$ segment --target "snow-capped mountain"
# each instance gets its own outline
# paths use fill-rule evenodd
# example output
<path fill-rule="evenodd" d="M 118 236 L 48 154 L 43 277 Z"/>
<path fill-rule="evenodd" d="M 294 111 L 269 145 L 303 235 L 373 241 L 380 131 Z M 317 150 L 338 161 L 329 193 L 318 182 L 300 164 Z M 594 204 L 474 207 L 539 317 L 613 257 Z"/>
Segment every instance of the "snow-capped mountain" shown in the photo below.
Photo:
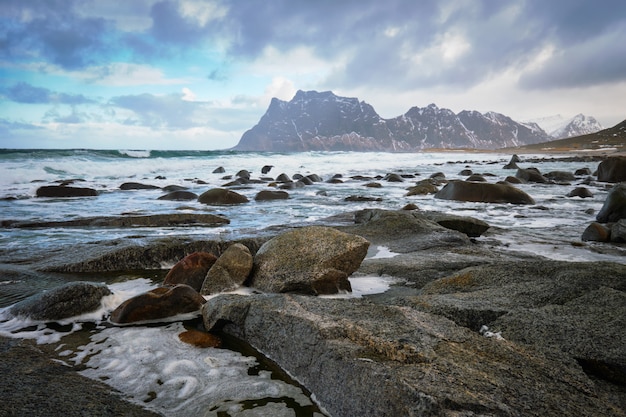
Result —
<path fill-rule="evenodd" d="M 504 115 L 492 112 L 483 114 L 476 111 L 464 111 L 457 114 L 448 109 L 440 108 L 433 104 L 423 108 L 413 107 L 403 115 L 390 119 L 381 119 L 372 106 L 355 98 L 340 97 L 330 92 L 298 91 L 290 102 L 272 99 L 269 108 L 256 126 L 244 133 L 235 149 L 250 151 L 273 151 L 284 152 L 317 150 L 336 151 L 415 151 L 430 148 L 460 148 L 493 149 L 544 142 L 553 139 L 536 124 L 516 122 Z"/>
<path fill-rule="evenodd" d="M 566 118 L 561 115 L 555 115 L 528 121 L 528 123 L 535 123 L 538 125 L 554 139 L 560 139 L 578 136 L 597 132 L 605 128 L 593 117 L 579 114 L 571 118 Z"/>

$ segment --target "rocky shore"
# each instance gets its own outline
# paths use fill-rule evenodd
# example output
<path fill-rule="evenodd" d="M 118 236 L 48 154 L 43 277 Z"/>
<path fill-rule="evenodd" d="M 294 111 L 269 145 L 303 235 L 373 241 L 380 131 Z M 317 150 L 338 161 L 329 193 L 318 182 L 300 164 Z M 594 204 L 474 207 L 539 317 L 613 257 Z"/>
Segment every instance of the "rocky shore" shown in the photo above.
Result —
<path fill-rule="evenodd" d="M 334 230 L 328 233 L 333 244 L 347 235 L 346 252 L 332 245 L 290 246 L 290 242 L 278 244 L 275 239 L 295 230 L 277 227 L 227 241 L 172 239 L 100 242 L 92 247 L 48 253 L 0 252 L 1 270 L 14 278 L 24 274 L 80 274 L 161 269 L 163 264 L 174 264 L 193 252 L 210 252 L 218 258 L 236 243 L 244 245 L 255 260 L 245 285 L 267 285 L 267 290 L 250 295 L 219 294 L 202 305 L 202 315 L 206 331 L 234 336 L 261 352 L 312 392 L 322 408 L 333 416 L 626 416 L 626 264 L 610 262 L 562 262 L 502 248 L 489 238 L 489 225 L 471 218 L 419 211 L 367 209 L 324 220 L 318 225 Z M 0 339 L 2 374 L 13 376 L 0 385 L 4 400 L 0 406 L 3 415 L 49 415 L 49 409 L 64 410 L 64 415 L 155 415 L 129 403 L 105 385 L 76 375 L 75 370 L 50 359 L 55 355 L 25 341 Z M 352 279 L 371 275 L 393 277 L 394 283 L 387 292 L 358 298 L 337 298 L 319 295 L 345 289 L 347 274 Z M 284 288 L 258 282 L 266 275 L 278 275 L 282 264 L 310 271 L 309 285 L 291 283 Z M 305 262 L 311 251 L 326 256 L 320 266 Z M 380 247 L 392 252 L 388 257 L 373 256 Z M 624 243 L 605 241 L 607 247 L 620 247 Z M 8 224 L 4 227 L 27 227 L 31 225 Z M 274 246 L 277 253 L 267 260 Z"/>

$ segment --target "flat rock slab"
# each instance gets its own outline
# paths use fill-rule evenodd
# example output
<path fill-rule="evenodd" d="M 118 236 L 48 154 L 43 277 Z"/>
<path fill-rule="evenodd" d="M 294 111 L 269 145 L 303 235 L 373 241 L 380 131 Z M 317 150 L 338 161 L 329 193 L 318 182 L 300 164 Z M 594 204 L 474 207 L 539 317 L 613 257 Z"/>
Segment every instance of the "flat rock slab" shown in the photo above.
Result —
<path fill-rule="evenodd" d="M 607 401 L 573 360 L 557 355 L 551 356 L 508 341 L 484 337 L 447 319 L 408 307 L 384 306 L 357 299 L 343 300 L 285 294 L 248 296 L 220 295 L 206 303 L 203 309 L 204 325 L 209 329 L 218 327 L 246 341 L 270 357 L 313 392 L 320 403 L 331 415 L 404 416 L 557 416 L 604 415 L 625 416 L 624 410 Z"/>

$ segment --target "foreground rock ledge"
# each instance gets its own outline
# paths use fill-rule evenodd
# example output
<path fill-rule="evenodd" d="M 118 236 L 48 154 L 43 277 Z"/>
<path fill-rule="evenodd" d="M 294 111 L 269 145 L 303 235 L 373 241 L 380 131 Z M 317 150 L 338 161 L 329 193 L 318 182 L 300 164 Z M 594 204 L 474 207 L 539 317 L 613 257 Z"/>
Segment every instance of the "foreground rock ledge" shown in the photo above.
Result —
<path fill-rule="evenodd" d="M 406 307 L 378 305 L 364 300 L 321 299 L 317 297 L 281 294 L 247 296 L 220 295 L 203 306 L 204 325 L 209 329 L 219 328 L 246 341 L 270 357 L 313 392 L 323 407 L 335 416 L 470 416 L 564 416 L 601 415 L 624 416 L 624 410 L 607 401 L 574 361 L 563 356 L 544 353 L 503 340 L 484 337 L 445 318 Z"/>

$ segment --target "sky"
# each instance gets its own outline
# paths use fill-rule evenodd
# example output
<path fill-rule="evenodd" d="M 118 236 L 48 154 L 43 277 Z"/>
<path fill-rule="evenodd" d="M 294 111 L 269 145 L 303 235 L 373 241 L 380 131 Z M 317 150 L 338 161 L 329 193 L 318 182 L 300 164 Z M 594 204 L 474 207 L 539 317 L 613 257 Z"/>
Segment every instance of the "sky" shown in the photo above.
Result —
<path fill-rule="evenodd" d="M 594 117 L 606 128 L 626 119 L 626 0 L 615 0 L 212 0 L 0 0 L 0 148 L 180 149 L 199 150 L 227 149 L 236 145 L 244 132 L 259 122 L 273 97 L 288 101 L 300 90 L 332 91 L 339 96 L 356 97 L 368 103 L 385 119 L 405 114 L 412 106 L 424 107 L 432 103 L 457 113 L 463 110 L 494 111 L 521 121 L 556 115 L 571 117 L 579 113 Z"/>

